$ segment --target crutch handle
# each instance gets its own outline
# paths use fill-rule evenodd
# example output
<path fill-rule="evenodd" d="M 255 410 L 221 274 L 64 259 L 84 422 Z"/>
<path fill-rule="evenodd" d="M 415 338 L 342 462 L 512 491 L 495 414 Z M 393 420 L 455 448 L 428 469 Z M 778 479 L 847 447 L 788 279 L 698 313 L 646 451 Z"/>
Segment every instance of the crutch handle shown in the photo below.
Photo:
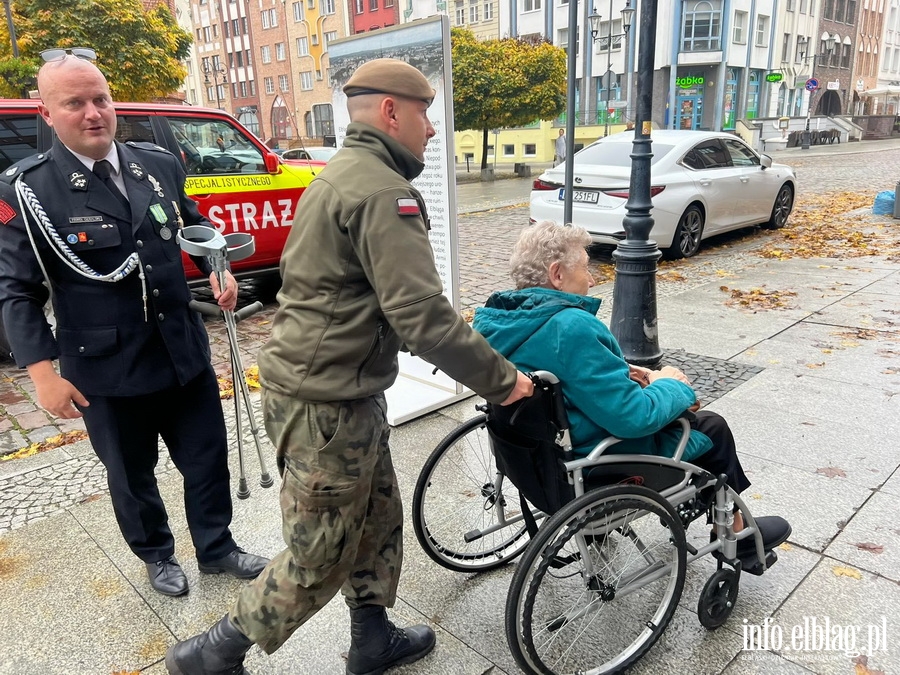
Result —
<path fill-rule="evenodd" d="M 189 308 L 202 314 L 213 317 L 220 317 L 222 313 L 221 308 L 215 304 L 194 300 L 189 301 Z"/>
<path fill-rule="evenodd" d="M 255 302 L 234 312 L 234 318 L 235 322 L 238 322 L 253 315 L 262 310 L 265 307 L 261 301 L 255 301 Z"/>

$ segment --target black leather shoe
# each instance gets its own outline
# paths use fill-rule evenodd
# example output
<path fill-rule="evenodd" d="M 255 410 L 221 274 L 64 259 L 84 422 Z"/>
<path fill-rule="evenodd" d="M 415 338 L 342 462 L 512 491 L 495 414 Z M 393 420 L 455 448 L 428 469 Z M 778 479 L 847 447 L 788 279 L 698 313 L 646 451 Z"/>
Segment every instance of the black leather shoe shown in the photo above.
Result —
<path fill-rule="evenodd" d="M 792 531 L 790 524 L 783 518 L 776 516 L 763 516 L 756 519 L 756 523 L 762 537 L 764 551 L 770 551 L 788 539 Z M 737 556 L 741 558 L 756 554 L 755 537 L 751 536 L 739 541 L 737 545 Z"/>
<path fill-rule="evenodd" d="M 418 625 L 405 629 L 400 629 L 388 620 L 384 606 L 364 606 L 351 611 L 351 640 L 346 669 L 346 675 L 382 675 L 386 669 L 399 665 L 412 663 L 428 654 L 434 648 L 436 639 L 434 631 L 428 626 Z"/>
<path fill-rule="evenodd" d="M 226 556 L 206 563 L 198 562 L 199 572 L 207 574 L 214 574 L 225 573 L 239 579 L 252 579 L 257 577 L 269 562 L 267 558 L 247 553 L 239 548 L 237 548 Z"/>
<path fill-rule="evenodd" d="M 183 595 L 188 592 L 188 583 L 185 575 L 174 555 L 154 563 L 145 563 L 146 570 L 152 587 L 161 594 L 174 597 Z"/>

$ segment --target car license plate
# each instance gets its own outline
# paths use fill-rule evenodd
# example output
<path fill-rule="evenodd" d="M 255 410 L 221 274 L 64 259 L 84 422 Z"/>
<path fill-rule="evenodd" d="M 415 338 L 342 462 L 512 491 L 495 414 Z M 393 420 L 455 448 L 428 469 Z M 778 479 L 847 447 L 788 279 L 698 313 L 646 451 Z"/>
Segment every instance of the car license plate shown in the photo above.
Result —
<path fill-rule="evenodd" d="M 583 203 L 598 204 L 598 194 L 597 192 L 582 190 L 573 190 L 573 203 Z M 560 188 L 558 199 L 563 202 L 564 196 L 565 188 Z"/>

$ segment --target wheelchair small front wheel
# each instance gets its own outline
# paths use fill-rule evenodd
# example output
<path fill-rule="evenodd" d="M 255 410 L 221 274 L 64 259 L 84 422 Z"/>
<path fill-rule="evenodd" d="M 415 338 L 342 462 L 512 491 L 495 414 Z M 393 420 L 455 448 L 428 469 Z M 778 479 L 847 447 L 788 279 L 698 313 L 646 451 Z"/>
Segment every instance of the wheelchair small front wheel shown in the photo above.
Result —
<path fill-rule="evenodd" d="M 730 616 L 736 603 L 739 589 L 739 576 L 733 569 L 723 568 L 716 571 L 707 581 L 700 595 L 697 612 L 701 624 L 706 628 L 711 630 L 719 627 L 725 623 Z"/>
<path fill-rule="evenodd" d="M 461 425 L 441 441 L 425 463 L 416 484 L 413 498 L 412 517 L 415 535 L 426 554 L 443 567 L 457 572 L 473 572 L 490 570 L 505 564 L 521 553 L 529 541 L 526 525 L 522 516 L 520 495 L 516 487 L 498 471 L 486 428 L 486 415 L 481 415 Z"/>
<path fill-rule="evenodd" d="M 657 641 L 675 613 L 683 588 L 686 569 L 686 545 L 683 524 L 670 504 L 656 492 L 640 486 L 615 486 L 590 491 L 566 505 L 542 525 L 518 565 L 510 586 L 505 615 L 507 640 L 517 664 L 528 675 L 548 675 L 589 672 L 593 675 L 619 673 L 636 663 Z"/>

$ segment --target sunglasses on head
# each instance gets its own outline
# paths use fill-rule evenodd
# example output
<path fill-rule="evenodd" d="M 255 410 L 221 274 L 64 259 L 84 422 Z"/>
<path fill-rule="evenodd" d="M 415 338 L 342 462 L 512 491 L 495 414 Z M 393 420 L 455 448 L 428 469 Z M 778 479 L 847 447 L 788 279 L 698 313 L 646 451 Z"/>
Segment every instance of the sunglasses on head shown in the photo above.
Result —
<path fill-rule="evenodd" d="M 50 62 L 63 60 L 70 55 L 74 57 L 92 61 L 96 61 L 96 53 L 94 49 L 88 48 L 56 48 L 43 50 L 40 55 L 44 62 Z"/>

